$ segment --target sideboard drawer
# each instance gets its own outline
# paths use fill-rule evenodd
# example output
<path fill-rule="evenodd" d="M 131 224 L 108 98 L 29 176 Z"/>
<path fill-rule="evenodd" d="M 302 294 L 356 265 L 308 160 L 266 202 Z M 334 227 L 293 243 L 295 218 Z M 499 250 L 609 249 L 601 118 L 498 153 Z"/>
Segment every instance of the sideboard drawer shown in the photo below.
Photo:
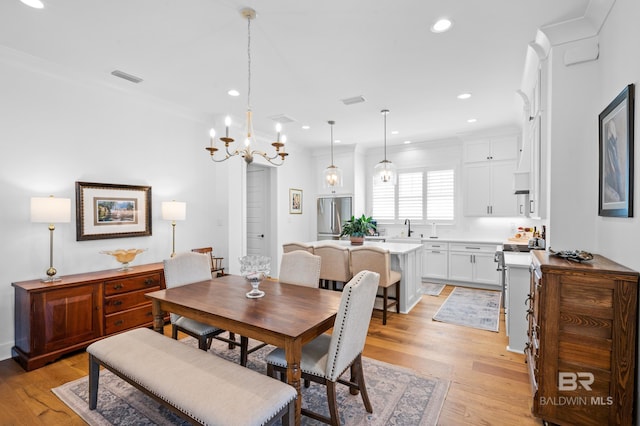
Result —
<path fill-rule="evenodd" d="M 105 316 L 105 331 L 107 335 L 128 329 L 152 324 L 153 320 L 151 302 L 148 305 L 142 306 L 132 309 Z"/>
<path fill-rule="evenodd" d="M 149 301 L 145 296 L 146 293 L 158 290 L 160 290 L 160 286 L 139 290 L 107 297 L 105 297 L 104 308 L 106 314 L 110 314 L 123 311 L 141 305 L 148 305 Z"/>
<path fill-rule="evenodd" d="M 147 289 L 148 292 L 153 287 L 160 286 L 161 280 L 160 273 L 153 274 L 131 277 L 124 277 L 120 279 L 105 281 L 104 284 L 104 292 L 105 296 L 133 291 L 143 289 Z"/>

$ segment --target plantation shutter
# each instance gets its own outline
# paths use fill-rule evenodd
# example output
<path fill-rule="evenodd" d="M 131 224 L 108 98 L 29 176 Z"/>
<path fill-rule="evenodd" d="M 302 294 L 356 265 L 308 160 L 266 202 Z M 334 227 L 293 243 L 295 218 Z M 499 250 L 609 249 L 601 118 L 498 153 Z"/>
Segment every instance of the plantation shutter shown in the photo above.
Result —
<path fill-rule="evenodd" d="M 408 173 L 400 173 L 398 177 L 398 219 L 423 220 L 423 172 L 410 172 Z"/>
<path fill-rule="evenodd" d="M 427 171 L 427 187 L 426 192 L 427 208 L 426 221 L 454 220 L 454 169 L 445 169 L 447 170 Z"/>
<path fill-rule="evenodd" d="M 395 219 L 395 186 L 390 184 L 382 185 L 373 185 L 372 212 L 372 217 L 379 221 L 391 220 Z"/>

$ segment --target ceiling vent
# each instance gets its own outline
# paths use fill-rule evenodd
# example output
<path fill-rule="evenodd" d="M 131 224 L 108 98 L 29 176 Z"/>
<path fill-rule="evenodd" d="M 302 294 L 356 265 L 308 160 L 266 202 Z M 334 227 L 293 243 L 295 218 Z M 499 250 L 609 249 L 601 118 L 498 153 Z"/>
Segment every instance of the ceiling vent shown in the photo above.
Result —
<path fill-rule="evenodd" d="M 124 72 L 119 70 L 115 70 L 110 73 L 115 76 L 129 81 L 137 84 L 143 81 L 143 79 L 133 75 Z"/>
<path fill-rule="evenodd" d="M 365 102 L 365 98 L 361 95 L 353 97 L 340 100 L 346 105 L 350 105 Z"/>
<path fill-rule="evenodd" d="M 296 120 L 284 114 L 279 114 L 273 116 L 267 117 L 270 119 L 276 122 L 283 124 L 291 123 L 296 121 Z"/>

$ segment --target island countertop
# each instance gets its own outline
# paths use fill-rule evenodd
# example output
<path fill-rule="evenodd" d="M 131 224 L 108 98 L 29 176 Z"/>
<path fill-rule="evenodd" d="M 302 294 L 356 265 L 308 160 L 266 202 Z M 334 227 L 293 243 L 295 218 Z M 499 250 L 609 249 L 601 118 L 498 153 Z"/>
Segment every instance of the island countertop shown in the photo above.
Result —
<path fill-rule="evenodd" d="M 366 246 L 374 246 L 389 250 L 390 254 L 406 254 L 422 248 L 423 244 L 419 241 L 410 243 L 371 241 L 365 241 L 363 245 Z M 358 247 L 360 246 L 351 245 L 350 241 L 344 240 L 322 240 L 318 241 L 314 241 L 307 243 L 315 247 L 323 245 L 338 245 L 350 248 Z"/>

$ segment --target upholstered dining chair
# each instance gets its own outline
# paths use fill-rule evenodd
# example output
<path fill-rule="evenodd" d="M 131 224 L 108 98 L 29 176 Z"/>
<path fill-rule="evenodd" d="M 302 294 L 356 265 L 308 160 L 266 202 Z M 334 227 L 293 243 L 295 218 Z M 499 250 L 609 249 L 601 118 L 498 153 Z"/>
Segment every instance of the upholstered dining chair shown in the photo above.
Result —
<path fill-rule="evenodd" d="M 363 270 L 367 270 L 376 272 L 380 274 L 380 281 L 379 286 L 382 290 L 382 295 L 383 303 L 382 307 L 383 315 L 383 325 L 386 325 L 387 319 L 387 313 L 389 308 L 395 306 L 397 314 L 399 313 L 400 287 L 400 283 L 402 276 L 400 272 L 392 270 L 390 266 L 390 251 L 374 246 L 361 246 L 350 249 L 350 253 L 352 272 L 355 274 Z M 394 295 L 389 295 L 389 288 L 394 287 Z"/>
<path fill-rule="evenodd" d="M 295 284 L 310 287 L 318 287 L 321 268 L 321 258 L 306 251 L 300 250 L 296 250 L 282 255 L 278 280 L 282 283 Z"/>
<path fill-rule="evenodd" d="M 214 256 L 212 247 L 203 247 L 199 248 L 195 248 L 191 250 L 193 252 L 205 254 L 209 256 L 210 261 L 211 273 L 213 277 L 223 276 L 225 275 L 224 271 L 223 262 L 224 258 Z"/>
<path fill-rule="evenodd" d="M 314 247 L 311 245 L 306 243 L 300 242 L 289 242 L 291 243 L 287 243 L 283 244 L 283 252 L 286 253 L 293 251 L 300 250 L 306 251 L 312 254 L 314 254 Z"/>
<path fill-rule="evenodd" d="M 166 287 L 169 288 L 177 287 L 188 284 L 211 279 L 211 274 L 209 256 L 205 254 L 192 252 L 177 253 L 173 258 L 163 260 Z M 237 345 L 241 346 L 242 352 L 246 352 L 246 340 L 240 343 L 231 337 L 228 339 L 219 335 L 226 331 L 174 313 L 170 313 L 170 318 L 172 326 L 172 338 L 177 340 L 178 330 L 199 340 L 199 349 L 206 351 L 210 348 L 213 337 L 214 338 L 228 343 L 231 350 Z"/>
<path fill-rule="evenodd" d="M 340 424 L 335 385 L 339 383 L 349 386 L 353 395 L 360 391 L 366 411 L 372 414 L 373 410 L 366 388 L 361 356 L 366 338 L 379 281 L 379 274 L 368 271 L 362 271 L 351 279 L 344 287 L 339 308 L 331 335 L 323 334 L 302 347 L 302 355 L 300 367 L 302 377 L 305 381 L 310 380 L 326 386 L 330 418 L 303 408 L 302 414 L 317 420 L 334 425 Z M 276 373 L 280 375 L 281 380 L 286 381 L 286 371 L 287 365 L 284 350 L 278 347 L 266 356 L 267 374 L 272 377 L 276 377 Z M 340 377 L 350 367 L 351 379 L 348 381 Z"/>
<path fill-rule="evenodd" d="M 352 277 L 350 263 L 349 248 L 335 244 L 328 244 L 315 247 L 314 254 L 321 257 L 321 262 L 320 279 L 324 287 L 328 289 L 331 282 L 333 290 L 337 290 L 337 284 L 341 283 L 342 288 Z"/>

